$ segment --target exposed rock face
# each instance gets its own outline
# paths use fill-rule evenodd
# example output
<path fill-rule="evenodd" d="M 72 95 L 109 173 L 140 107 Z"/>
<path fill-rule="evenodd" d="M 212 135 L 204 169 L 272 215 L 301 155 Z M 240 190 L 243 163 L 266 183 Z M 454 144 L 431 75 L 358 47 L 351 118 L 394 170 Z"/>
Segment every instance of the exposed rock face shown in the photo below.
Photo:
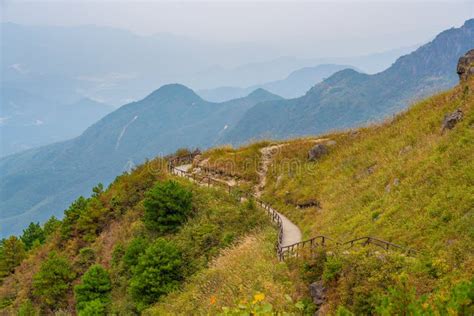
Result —
<path fill-rule="evenodd" d="M 310 296 L 311 296 L 315 305 L 319 306 L 326 302 L 326 289 L 323 284 L 323 281 L 318 281 L 310 284 L 309 288 L 310 292 Z"/>
<path fill-rule="evenodd" d="M 318 159 L 329 152 L 326 145 L 322 144 L 316 144 L 308 153 L 308 158 L 310 161 L 314 161 Z"/>
<path fill-rule="evenodd" d="M 442 132 L 446 130 L 447 129 L 452 129 L 458 122 L 462 120 L 463 116 L 463 112 L 459 109 L 457 109 L 457 110 L 449 114 L 445 115 L 445 117 L 442 124 Z"/>
<path fill-rule="evenodd" d="M 457 67 L 457 72 L 461 81 L 464 81 L 471 77 L 474 77 L 474 49 L 470 49 L 465 55 L 460 58 L 459 59 Z"/>

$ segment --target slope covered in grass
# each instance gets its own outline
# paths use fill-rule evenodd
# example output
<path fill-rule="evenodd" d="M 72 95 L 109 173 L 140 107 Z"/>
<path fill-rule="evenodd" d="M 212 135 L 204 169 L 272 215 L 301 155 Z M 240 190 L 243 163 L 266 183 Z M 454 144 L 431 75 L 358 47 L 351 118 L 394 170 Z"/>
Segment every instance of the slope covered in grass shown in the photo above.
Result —
<path fill-rule="evenodd" d="M 408 312 L 459 313 L 472 299 L 472 278 L 474 274 L 474 258 L 472 245 L 474 240 L 474 80 L 470 80 L 447 92 L 434 96 L 414 105 L 407 111 L 381 124 L 351 131 L 324 135 L 328 152 L 316 161 L 309 161 L 308 152 L 316 143 L 310 138 L 287 141 L 273 154 L 267 177 L 263 198 L 294 221 L 307 237 L 325 234 L 343 242 L 358 237 L 373 236 L 419 250 L 415 258 L 407 258 L 402 254 L 375 254 L 371 251 L 335 251 L 334 255 L 305 264 L 309 283 L 322 279 L 329 293 L 321 311 L 334 314 L 339 306 L 341 312 L 388 314 Z M 459 108 L 465 116 L 453 129 L 440 130 L 444 116 Z M 404 305 L 395 301 L 397 296 L 413 303 L 404 310 L 393 309 Z M 248 152 L 248 146 L 234 151 L 233 155 L 238 156 L 240 152 Z M 260 155 L 256 154 L 252 159 L 259 159 Z M 242 174 L 252 172 L 240 170 Z"/>
<path fill-rule="evenodd" d="M 0 243 L 0 310 L 5 314 L 39 313 L 47 315 L 59 312 L 83 315 L 132 315 L 139 314 L 160 299 L 167 304 L 175 304 L 172 296 L 168 299 L 165 294 L 178 292 L 182 286 L 214 274 L 206 270 L 209 264 L 226 249 L 237 244 L 236 250 L 226 250 L 214 266 L 218 275 L 224 275 L 227 269 L 244 272 L 251 263 L 257 263 L 254 270 L 247 271 L 238 278 L 220 279 L 219 284 L 226 289 L 240 289 L 242 296 L 255 294 L 258 290 L 289 287 L 285 294 L 292 294 L 292 283 L 284 266 L 266 271 L 251 283 L 241 281 L 253 272 L 259 273 L 276 263 L 273 247 L 276 238 L 272 227 L 264 212 L 256 208 L 253 203 L 242 203 L 224 190 L 200 187 L 188 181 L 168 174 L 163 160 L 155 159 L 137 168 L 132 173 L 119 176 L 105 191 L 101 185 L 96 186 L 90 198 L 78 198 L 66 211 L 63 221 L 52 219 L 42 227 L 31 225 L 20 238 L 12 237 Z M 221 298 L 226 297 L 226 304 L 239 304 L 232 293 L 223 292 Z M 285 295 L 280 293 L 275 300 Z"/>
<path fill-rule="evenodd" d="M 249 235 L 234 247 L 227 249 L 206 269 L 189 280 L 182 290 L 170 294 L 149 310 L 145 311 L 145 315 L 215 315 L 223 312 L 223 308 L 233 308 L 252 305 L 255 295 L 259 293 L 265 293 L 262 301 L 273 306 L 274 310 L 282 312 L 298 312 L 292 302 L 302 298 L 302 296 L 297 294 L 297 288 L 294 281 L 294 277 L 284 262 L 278 262 L 274 251 L 275 230 L 271 228 L 253 235 Z"/>

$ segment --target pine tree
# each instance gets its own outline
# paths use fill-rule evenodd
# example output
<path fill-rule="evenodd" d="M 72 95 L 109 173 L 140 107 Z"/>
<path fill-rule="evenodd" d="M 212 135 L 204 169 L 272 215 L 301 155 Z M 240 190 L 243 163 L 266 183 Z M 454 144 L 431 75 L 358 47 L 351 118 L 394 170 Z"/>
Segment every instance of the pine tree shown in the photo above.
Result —
<path fill-rule="evenodd" d="M 47 260 L 43 262 L 38 273 L 33 277 L 33 294 L 48 307 L 54 310 L 66 306 L 67 302 L 67 294 L 71 288 L 71 283 L 75 276 L 69 261 L 65 258 L 58 255 L 54 252 L 51 252 Z"/>
<path fill-rule="evenodd" d="M 21 239 L 25 245 L 26 249 L 28 250 L 32 248 L 36 244 L 41 244 L 44 242 L 45 238 L 44 232 L 39 223 L 35 223 L 31 222 L 27 228 L 27 229 L 23 230 L 23 235 L 22 233 Z"/>
<path fill-rule="evenodd" d="M 158 182 L 153 188 L 147 192 L 144 202 L 145 210 L 145 215 L 144 219 L 145 225 L 150 229 L 162 233 L 167 233 L 174 232 L 186 219 L 192 208 L 192 193 L 175 181 L 168 181 L 166 182 Z"/>
<path fill-rule="evenodd" d="M 0 280 L 14 271 L 15 267 L 17 267 L 26 256 L 25 248 L 23 242 L 15 236 L 12 236 L 7 239 L 2 240 L 0 247 Z"/>
<path fill-rule="evenodd" d="M 112 288 L 109 274 L 105 268 L 98 264 L 91 266 L 83 276 L 80 284 L 76 285 L 74 289 L 77 306 L 76 306 L 78 311 L 83 311 L 92 301 L 94 305 L 101 304 L 105 307 L 111 301 L 110 294 Z"/>
<path fill-rule="evenodd" d="M 137 306 L 139 310 L 143 309 L 150 304 L 157 301 L 159 297 L 177 288 L 183 277 L 183 260 L 180 252 L 174 244 L 160 237 L 153 243 L 139 259 L 138 265 L 133 268 L 133 276 L 130 283 L 130 288 L 133 299 L 137 302 Z"/>

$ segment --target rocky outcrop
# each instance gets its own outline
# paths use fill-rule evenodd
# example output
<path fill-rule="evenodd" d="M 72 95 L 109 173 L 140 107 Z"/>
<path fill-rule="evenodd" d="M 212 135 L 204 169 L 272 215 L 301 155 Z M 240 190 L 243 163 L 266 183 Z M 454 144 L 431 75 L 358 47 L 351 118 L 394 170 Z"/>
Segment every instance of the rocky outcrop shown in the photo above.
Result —
<path fill-rule="evenodd" d="M 319 208 L 321 207 L 321 203 L 317 200 L 313 199 L 308 199 L 310 200 L 305 200 L 297 203 L 297 208 L 306 209 L 304 208 L 315 207 Z"/>
<path fill-rule="evenodd" d="M 459 109 L 457 109 L 457 110 L 453 112 L 446 115 L 445 116 L 442 125 L 442 132 L 443 132 L 447 129 L 452 129 L 458 122 L 462 120 L 463 116 L 463 112 Z"/>
<path fill-rule="evenodd" d="M 326 302 L 326 289 L 324 286 L 323 281 L 318 281 L 311 283 L 309 287 L 310 295 L 313 301 L 313 303 L 319 307 L 320 306 Z"/>
<path fill-rule="evenodd" d="M 328 153 L 328 150 L 326 145 L 322 144 L 316 144 L 308 153 L 308 157 L 309 161 L 314 161 L 320 158 L 324 155 Z"/>
<path fill-rule="evenodd" d="M 474 77 L 474 49 L 470 49 L 464 56 L 460 57 L 458 63 L 457 68 L 457 72 L 461 81 L 465 81 L 469 78 L 470 78 Z"/>

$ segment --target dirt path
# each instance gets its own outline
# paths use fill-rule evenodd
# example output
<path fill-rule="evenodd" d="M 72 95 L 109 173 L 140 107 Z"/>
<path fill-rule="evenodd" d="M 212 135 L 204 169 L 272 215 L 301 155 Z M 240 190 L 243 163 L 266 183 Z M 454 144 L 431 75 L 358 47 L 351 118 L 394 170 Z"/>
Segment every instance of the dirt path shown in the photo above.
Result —
<path fill-rule="evenodd" d="M 280 144 L 278 145 L 273 145 L 262 148 L 260 151 L 262 155 L 261 161 L 260 168 L 257 172 L 259 176 L 259 182 L 254 191 L 256 196 L 260 197 L 264 188 L 266 184 L 266 178 L 268 170 L 269 165 L 271 164 L 272 158 L 278 151 L 282 147 L 287 144 Z"/>

